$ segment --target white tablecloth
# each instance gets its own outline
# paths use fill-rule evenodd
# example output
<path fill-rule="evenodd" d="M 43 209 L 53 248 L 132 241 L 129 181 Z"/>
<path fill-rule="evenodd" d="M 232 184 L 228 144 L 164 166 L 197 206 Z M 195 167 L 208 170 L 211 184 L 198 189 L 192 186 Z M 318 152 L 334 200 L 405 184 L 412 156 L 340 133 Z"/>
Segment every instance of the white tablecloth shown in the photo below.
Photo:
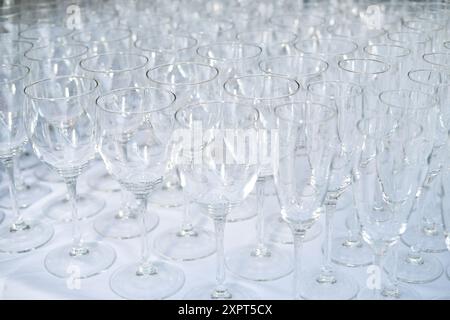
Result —
<path fill-rule="evenodd" d="M 101 274 L 88 279 L 81 280 L 79 289 L 69 289 L 65 279 L 56 278 L 48 273 L 44 267 L 44 258 L 49 251 L 56 247 L 71 241 L 71 228 L 69 224 L 52 221 L 41 210 L 52 197 L 63 195 L 65 191 L 65 185 L 56 183 L 52 184 L 45 183 L 53 188 L 53 192 L 24 211 L 26 217 L 37 219 L 54 224 L 55 234 L 52 240 L 45 246 L 29 254 L 21 255 L 13 259 L 7 255 L 0 255 L 0 291 L 2 299 L 119 299 L 109 288 L 109 279 L 113 271 L 125 264 L 137 261 L 140 247 L 139 239 L 122 240 L 102 239 L 97 235 L 92 226 L 93 219 L 87 220 L 84 224 L 84 230 L 88 239 L 96 239 L 101 240 L 113 246 L 117 253 L 117 258 L 113 266 L 108 270 Z M 209 282 L 213 283 L 215 278 L 216 256 L 212 256 L 195 261 L 174 263 L 184 270 L 186 278 L 183 288 L 171 298 L 180 300 L 194 287 Z M 257 292 L 261 299 L 292 299 L 292 274 L 276 281 L 256 282 L 242 280 L 228 272 L 227 277 L 228 281 L 238 282 Z M 227 224 L 225 240 L 226 252 L 231 252 L 238 246 L 252 242 L 255 238 L 255 218 L 247 221 Z M 148 235 L 151 243 L 155 235 L 171 227 L 178 226 L 181 220 L 182 208 L 166 209 L 158 208 L 151 205 L 149 209 L 154 211 L 160 216 L 160 222 L 157 228 Z M 432 299 L 450 295 L 450 282 L 444 273 L 439 279 L 429 284 L 417 285 L 412 285 L 421 295 L 425 299 Z M 322 235 L 312 241 L 305 243 L 303 254 L 303 269 L 319 268 L 321 260 L 321 251 Z M 86 180 L 93 167 L 80 177 L 78 191 L 91 193 L 106 200 L 106 210 L 112 209 L 118 206 L 120 197 L 116 194 L 93 191 L 87 187 Z M 336 268 L 353 276 L 358 282 L 361 287 L 366 286 L 367 276 L 367 267 L 351 268 L 336 266 Z M 343 220 L 348 214 L 349 206 L 336 212 L 335 227 L 336 233 L 343 233 Z M 195 221 L 212 229 L 212 225 L 207 217 L 197 213 Z M 435 254 L 445 267 L 450 263 L 450 253 Z M 268 198 L 266 202 L 268 212 L 277 210 L 275 199 Z M 282 249 L 291 255 L 293 250 L 291 245 L 279 245 Z M 29 182 L 35 179 L 31 169 L 26 171 L 25 175 Z M 342 202 L 349 204 L 349 193 Z M 318 223 L 324 223 L 322 218 Z M 102 165 L 96 162 L 95 166 Z M 11 212 L 5 211 L 10 216 Z"/>

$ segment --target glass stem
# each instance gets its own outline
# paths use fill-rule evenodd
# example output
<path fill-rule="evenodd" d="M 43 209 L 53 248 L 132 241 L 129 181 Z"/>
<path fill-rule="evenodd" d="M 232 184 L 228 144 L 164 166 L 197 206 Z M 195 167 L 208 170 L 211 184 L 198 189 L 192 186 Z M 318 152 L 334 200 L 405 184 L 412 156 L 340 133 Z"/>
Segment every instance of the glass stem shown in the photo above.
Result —
<path fill-rule="evenodd" d="M 14 166 L 14 170 L 15 180 L 16 190 L 23 190 L 25 189 L 25 185 L 23 177 L 20 169 L 19 162 L 19 155 L 18 157 L 13 159 Z"/>
<path fill-rule="evenodd" d="M 156 268 L 150 260 L 150 251 L 147 234 L 148 227 L 147 226 L 148 221 L 147 204 L 147 199 L 148 199 L 146 195 L 136 195 L 137 204 L 138 204 L 137 211 L 138 209 L 138 214 L 141 220 L 141 261 L 138 269 L 136 273 L 139 276 L 153 275 L 157 273 Z"/>
<path fill-rule="evenodd" d="M 17 192 L 15 180 L 14 169 L 14 160 L 15 159 L 12 158 L 4 160 L 4 164 L 9 183 L 9 190 L 11 201 L 11 205 L 12 211 L 15 217 L 15 222 L 11 225 L 10 230 L 11 232 L 23 230 L 30 228 L 24 221 L 22 216 L 20 212 L 19 205 L 17 199 Z"/>
<path fill-rule="evenodd" d="M 216 255 L 217 259 L 216 282 L 216 286 L 211 296 L 214 299 L 229 299 L 232 297 L 231 295 L 225 286 L 226 275 L 225 266 L 224 240 L 224 234 L 226 219 L 226 215 L 221 216 L 214 216 L 214 222 L 216 241 Z"/>
<path fill-rule="evenodd" d="M 186 192 L 183 191 L 183 198 L 184 208 L 182 221 L 180 234 L 181 236 L 190 235 L 194 235 L 195 233 L 193 229 L 193 227 L 190 212 L 190 200 L 186 193 Z"/>
<path fill-rule="evenodd" d="M 330 196 L 327 200 L 325 207 L 325 231 L 323 247 L 323 263 L 321 268 L 321 272 L 316 280 L 320 283 L 325 283 L 332 284 L 336 282 L 332 265 L 331 260 L 332 230 L 333 232 L 333 219 L 336 208 L 338 198 Z"/>
<path fill-rule="evenodd" d="M 373 287 L 375 295 L 376 298 L 381 300 L 383 299 L 384 281 L 384 275 L 383 277 L 384 269 L 384 252 L 376 252 L 375 255 L 374 259 L 375 265 L 377 268 L 377 273 L 378 279 L 375 279 L 376 283 Z"/>
<path fill-rule="evenodd" d="M 301 256 L 303 244 L 303 241 L 305 233 L 304 231 L 293 230 L 294 256 L 294 299 L 298 300 L 301 299 L 300 291 L 301 277 Z"/>
<path fill-rule="evenodd" d="M 256 201 L 257 219 L 256 223 L 257 241 L 257 246 L 253 253 L 254 255 L 259 256 L 264 256 L 271 255 L 265 244 L 264 233 L 264 210 L 265 190 L 266 180 L 263 176 L 257 179 L 256 188 Z"/>
<path fill-rule="evenodd" d="M 64 178 L 66 185 L 68 193 L 67 192 L 68 197 L 71 207 L 72 238 L 73 244 L 70 253 L 71 256 L 78 256 L 87 254 L 89 251 L 83 244 L 82 234 L 81 229 L 81 223 L 79 219 L 77 207 L 77 191 L 76 187 L 77 181 L 76 177 L 71 177 L 67 178 Z"/>

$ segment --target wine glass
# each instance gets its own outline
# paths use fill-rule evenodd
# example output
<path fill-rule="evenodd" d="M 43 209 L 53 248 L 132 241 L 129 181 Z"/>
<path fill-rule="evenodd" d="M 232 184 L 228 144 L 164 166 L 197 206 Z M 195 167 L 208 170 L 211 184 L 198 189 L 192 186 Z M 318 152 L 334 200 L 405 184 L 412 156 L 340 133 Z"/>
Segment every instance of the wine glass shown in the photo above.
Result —
<path fill-rule="evenodd" d="M 187 33 L 198 41 L 199 45 L 203 45 L 211 42 L 232 40 L 235 35 L 235 26 L 231 21 L 223 19 L 203 18 L 197 19 L 192 19 L 188 22 L 184 22 L 180 23 L 177 27 L 177 31 L 181 33 Z"/>
<path fill-rule="evenodd" d="M 2 97 L 0 107 L 0 159 L 5 168 L 9 181 L 9 189 L 11 200 L 11 211 L 14 216 L 7 223 L 3 223 L 0 229 L 0 251 L 7 253 L 21 253 L 30 251 L 38 248 L 46 244 L 53 237 L 53 228 L 49 225 L 36 221 L 25 219 L 21 214 L 16 194 L 16 185 L 14 171 L 14 158 L 18 156 L 22 151 L 28 140 L 25 129 L 25 124 L 27 121 L 25 115 L 25 98 L 23 90 L 30 72 L 30 68 L 17 64 L 2 64 L 0 67 L 0 91 Z"/>
<path fill-rule="evenodd" d="M 246 43 L 253 43 L 259 45 L 263 50 L 262 57 L 268 57 L 286 55 L 292 55 L 295 51 L 293 46 L 297 38 L 296 34 L 288 31 L 271 28 L 260 29 L 248 30 L 240 32 L 236 35 L 236 39 L 241 42 Z"/>
<path fill-rule="evenodd" d="M 340 81 L 321 81 L 309 83 L 307 89 L 308 100 L 325 105 L 331 106 L 337 109 L 337 128 L 338 138 L 333 146 L 335 153 L 331 166 L 329 182 L 324 208 L 325 216 L 325 233 L 323 245 L 323 261 L 320 270 L 310 270 L 305 273 L 305 279 L 301 285 L 305 287 L 304 294 L 309 299 L 354 299 L 358 292 L 358 284 L 350 277 L 340 271 L 334 270 L 331 260 L 333 249 L 342 245 L 342 242 L 333 242 L 333 220 L 338 201 L 351 184 L 351 172 L 353 165 L 353 160 L 357 145 L 354 141 L 357 121 L 361 119 L 362 115 L 363 89 L 359 86 L 351 83 Z"/>
<path fill-rule="evenodd" d="M 277 118 L 277 127 L 279 134 L 279 162 L 274 164 L 274 177 L 279 199 L 281 204 L 281 215 L 291 228 L 294 240 L 294 295 L 296 299 L 309 297 L 310 288 L 307 283 L 301 283 L 309 280 L 301 276 L 301 250 L 303 238 L 308 230 L 318 219 L 321 212 L 320 208 L 323 204 L 327 193 L 330 168 L 335 152 L 334 147 L 337 135 L 336 109 L 320 104 L 308 101 L 304 102 L 293 102 L 275 107 L 275 114 Z"/>
<path fill-rule="evenodd" d="M 172 228 L 160 234 L 155 238 L 154 245 L 156 251 L 164 257 L 176 260 L 193 260 L 209 256 L 215 251 L 215 247 L 212 234 L 204 228 L 194 225 L 192 219 L 192 213 L 189 206 L 190 202 L 184 194 L 176 167 L 173 159 L 169 159 L 162 186 L 155 190 L 153 195 L 155 203 L 167 206 L 176 206 L 182 203 L 184 207 L 182 222 L 179 227 Z M 217 82 L 219 73 L 217 68 L 202 63 L 192 62 L 177 62 L 154 67 L 147 72 L 147 77 L 152 85 L 172 91 L 177 95 L 177 108 L 190 104 L 202 101 L 210 101 L 218 98 Z"/>
<path fill-rule="evenodd" d="M 90 78 L 71 75 L 41 80 L 27 86 L 24 91 L 27 96 L 26 121 L 26 129 L 34 151 L 40 160 L 51 166 L 63 179 L 66 185 L 72 209 L 72 217 L 71 221 L 73 229 L 72 243 L 58 247 L 49 252 L 45 259 L 45 267 L 52 274 L 58 277 L 65 278 L 71 276 L 70 269 L 77 268 L 79 278 L 87 278 L 100 273 L 107 269 L 114 263 L 116 256 L 114 249 L 108 245 L 98 242 L 85 242 L 79 223 L 76 189 L 77 178 L 88 167 L 89 163 L 95 157 L 95 109 L 94 100 L 98 94 L 98 82 Z"/>
<path fill-rule="evenodd" d="M 90 56 L 84 59 L 79 62 L 80 69 L 83 74 L 89 77 L 94 78 L 99 82 L 99 89 L 102 93 L 106 93 L 112 90 L 123 88 L 145 86 L 146 82 L 145 72 L 149 66 L 149 60 L 145 55 L 126 52 L 115 52 L 113 53 L 106 53 Z M 127 239 L 136 237 L 141 234 L 140 225 L 136 223 L 140 216 L 130 207 L 125 193 L 121 190 L 121 203 L 119 208 L 112 211 L 106 212 L 97 218 L 94 222 L 94 228 L 101 236 L 112 238 Z M 97 171 L 89 176 L 88 183 L 95 186 L 96 190 L 100 187 L 99 183 L 107 186 L 116 185 L 115 180 L 105 169 Z M 146 226 L 148 231 L 154 230 L 159 222 L 159 217 L 155 214 L 149 214 Z M 109 180 L 109 184 L 104 182 Z"/>
<path fill-rule="evenodd" d="M 247 197 L 254 187 L 258 176 L 259 166 L 258 154 L 259 136 L 257 131 L 258 111 L 250 105 L 244 105 L 232 102 L 221 101 L 217 102 L 212 101 L 183 107 L 176 112 L 175 117 L 183 132 L 180 136 L 189 137 L 181 141 L 180 153 L 177 162 L 183 187 L 205 211 L 214 222 L 216 236 L 217 254 L 216 285 L 206 285 L 193 289 L 187 294 L 186 299 L 251 299 L 255 294 L 237 284 L 225 283 L 224 231 L 227 214 Z M 194 131 L 196 127 L 200 126 L 201 137 Z M 194 139 L 194 145 L 189 141 L 184 140 Z M 239 139 L 236 146 L 235 139 Z"/>
<path fill-rule="evenodd" d="M 270 180 L 273 176 L 272 160 L 268 157 L 261 160 L 261 168 L 255 189 L 256 195 L 256 210 L 257 214 L 256 225 L 256 241 L 249 245 L 239 247 L 227 255 L 227 267 L 234 273 L 246 279 L 261 281 L 278 279 L 292 272 L 292 263 L 290 257 L 279 248 L 268 243 L 265 234 L 266 223 L 265 218 L 267 213 L 264 207 L 265 199 L 265 191 Z M 260 112 L 260 126 L 265 129 L 261 142 L 269 155 L 272 147 L 276 149 L 277 137 L 270 130 L 275 128 L 275 122 L 273 110 L 276 105 L 292 101 L 300 89 L 300 85 L 296 80 L 282 76 L 269 74 L 256 74 L 250 75 L 237 76 L 226 81 L 224 87 L 225 94 L 236 102 L 254 105 Z"/>
<path fill-rule="evenodd" d="M 42 46 L 50 43 L 51 42 L 56 42 L 64 44 L 70 42 L 70 38 L 73 32 L 73 31 L 61 25 L 50 23 L 39 23 L 28 28 L 24 30 L 19 33 L 19 38 L 23 40 L 31 42 L 38 46 Z"/>
<path fill-rule="evenodd" d="M 96 54 L 107 53 L 112 51 L 125 52 L 131 50 L 132 40 L 132 33 L 129 29 L 121 28 L 105 28 L 107 29 L 91 27 L 74 33 L 71 36 L 71 40 L 75 43 L 82 44 L 88 46 L 90 54 Z"/>
<path fill-rule="evenodd" d="M 407 48 L 411 50 L 413 56 L 417 59 L 421 57 L 424 52 L 430 52 L 432 43 L 431 38 L 427 35 L 421 32 L 407 31 L 399 31 L 395 32 L 387 32 L 387 39 L 394 44 L 402 46 Z"/>
<path fill-rule="evenodd" d="M 110 285 L 112 290 L 121 297 L 129 299 L 163 299 L 177 292 L 184 283 L 184 273 L 179 268 L 160 261 L 152 261 L 147 236 L 147 221 L 149 217 L 147 210 L 147 200 L 153 191 L 162 181 L 165 164 L 168 154 L 173 124 L 173 105 L 175 101 L 175 95 L 169 91 L 148 87 L 135 87 L 114 90 L 101 96 L 97 100 L 97 148 L 105 164 L 108 171 L 125 188 L 134 195 L 138 203 L 138 212 L 141 228 L 141 258 L 139 262 L 126 265 L 116 270 L 110 279 Z"/>
<path fill-rule="evenodd" d="M 321 28 L 325 25 L 325 18 L 320 16 L 309 13 L 304 13 L 302 14 L 289 14 L 275 15 L 270 18 L 269 21 L 271 24 L 283 30 L 288 30 L 297 34 L 298 34 L 300 39 L 319 38 Z"/>

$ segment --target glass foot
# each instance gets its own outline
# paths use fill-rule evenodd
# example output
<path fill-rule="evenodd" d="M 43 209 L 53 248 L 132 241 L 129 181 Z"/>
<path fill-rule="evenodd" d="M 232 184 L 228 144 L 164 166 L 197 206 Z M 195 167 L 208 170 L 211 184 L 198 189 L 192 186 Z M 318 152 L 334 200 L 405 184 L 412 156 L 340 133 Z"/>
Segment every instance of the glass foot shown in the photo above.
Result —
<path fill-rule="evenodd" d="M 350 300 L 356 298 L 359 290 L 359 286 L 353 278 L 342 273 L 343 272 L 335 271 L 331 276 L 321 276 L 319 270 L 312 272 L 306 272 L 302 277 L 299 294 L 303 299 L 310 300 Z"/>
<path fill-rule="evenodd" d="M 52 238 L 54 231 L 52 226 L 31 220 L 27 220 L 21 224 L 4 223 L 0 229 L 0 252 L 9 253 L 11 254 L 28 252 L 44 245 Z"/>
<path fill-rule="evenodd" d="M 110 280 L 110 286 L 113 292 L 123 298 L 128 299 L 151 300 L 168 298 L 180 290 L 184 283 L 185 279 L 184 273 L 180 268 L 171 265 L 167 263 L 158 261 L 153 263 L 153 269 L 147 273 L 140 272 L 141 264 L 137 263 L 122 267 L 115 271 Z"/>
<path fill-rule="evenodd" d="M 98 191 L 107 192 L 119 192 L 121 189 L 120 185 L 104 168 L 96 170 L 87 177 L 87 185 L 91 188 Z"/>
<path fill-rule="evenodd" d="M 268 216 L 265 221 L 266 231 L 265 230 L 267 239 L 274 243 L 287 244 L 293 244 L 292 232 L 290 228 L 286 222 L 282 219 L 279 213 L 275 213 Z M 311 241 L 315 239 L 321 234 L 322 230 L 322 226 L 316 222 L 306 233 L 305 237 L 303 242 Z"/>
<path fill-rule="evenodd" d="M 34 174 L 36 178 L 40 181 L 55 183 L 62 183 L 63 181 L 61 177 L 57 174 L 55 170 L 50 169 L 47 165 L 42 165 L 34 169 Z"/>
<path fill-rule="evenodd" d="M 152 203 L 164 208 L 171 208 L 178 207 L 182 205 L 184 200 L 182 188 L 179 184 L 175 184 L 171 185 L 163 182 L 161 185 L 162 186 L 153 192 L 149 200 Z"/>
<path fill-rule="evenodd" d="M 401 238 L 404 243 L 409 247 L 420 242 L 422 251 L 430 253 L 436 253 L 443 252 L 447 251 L 447 246 L 446 248 L 444 233 L 442 225 L 436 224 L 432 230 L 425 229 L 422 225 L 414 225 L 408 228 Z"/>
<path fill-rule="evenodd" d="M 263 250 L 255 249 L 255 246 L 246 246 L 233 250 L 226 258 L 226 264 L 228 269 L 233 273 L 238 276 L 248 280 L 259 281 L 266 281 L 279 279 L 290 274 L 293 270 L 293 262 L 289 255 L 285 253 L 280 249 L 273 246 L 268 247 Z"/>
<path fill-rule="evenodd" d="M 165 258 L 180 261 L 186 261 L 195 260 L 207 257 L 213 254 L 216 250 L 214 234 L 202 228 L 196 228 L 189 231 L 181 231 L 179 227 L 176 229 L 171 229 L 158 235 L 154 240 L 154 248 L 158 254 Z"/>
<path fill-rule="evenodd" d="M 256 197 L 253 195 L 249 195 L 247 199 L 240 205 L 237 207 L 235 207 L 227 217 L 227 222 L 232 222 L 230 223 L 236 222 L 245 221 L 250 219 L 256 216 Z"/>
<path fill-rule="evenodd" d="M 114 262 L 116 258 L 116 254 L 113 248 L 108 245 L 96 242 L 94 243 L 84 243 L 82 249 L 78 249 L 75 252 L 72 245 L 67 245 L 54 249 L 48 253 L 45 259 L 45 266 L 48 272 L 57 277 L 64 278 L 72 277 L 78 279 L 88 278 L 98 274 L 108 269 Z"/>
<path fill-rule="evenodd" d="M 94 230 L 102 236 L 107 238 L 122 239 L 128 239 L 135 238 L 141 235 L 141 223 L 136 214 L 131 213 L 121 213 L 120 211 L 106 212 L 94 220 Z M 147 233 L 153 230 L 159 225 L 159 216 L 155 213 L 149 213 L 146 221 Z"/>
<path fill-rule="evenodd" d="M 397 277 L 401 282 L 420 284 L 432 282 L 440 277 L 443 272 L 443 268 L 439 260 L 429 254 L 423 254 L 419 257 L 413 257 L 408 255 L 408 251 L 403 250 L 398 253 L 397 268 Z M 393 269 L 395 261 L 394 256 L 391 256 L 387 259 L 385 267 L 387 272 Z"/>
<path fill-rule="evenodd" d="M 185 295 L 184 299 L 189 300 L 255 300 L 259 299 L 258 295 L 250 289 L 235 283 L 225 284 L 225 290 L 217 290 L 215 284 L 206 285 L 199 287 L 193 289 Z"/>
<path fill-rule="evenodd" d="M 366 288 L 362 289 L 359 294 L 358 297 L 359 300 L 420 300 L 421 296 L 413 289 L 403 285 L 398 285 L 396 290 L 377 290 Z"/>
<path fill-rule="evenodd" d="M 79 219 L 82 220 L 93 216 L 99 213 L 105 206 L 105 201 L 101 199 L 85 193 L 83 193 L 78 195 L 77 200 L 77 204 Z M 69 201 L 66 196 L 62 196 L 55 199 L 42 210 L 49 218 L 59 221 L 67 222 L 71 221 L 71 206 Z"/>
<path fill-rule="evenodd" d="M 373 263 L 373 253 L 369 246 L 363 241 L 359 239 L 350 240 L 346 237 L 337 237 L 332 240 L 331 257 L 332 261 L 337 264 L 349 267 L 356 267 L 365 266 L 369 265 Z"/>
<path fill-rule="evenodd" d="M 19 204 L 20 208 L 24 209 L 39 201 L 46 196 L 52 192 L 51 188 L 38 183 L 28 184 L 26 183 L 23 188 L 17 190 L 17 200 Z M 9 188 L 2 188 L 0 191 L 0 208 L 11 209 L 11 200 L 9 196 Z"/>

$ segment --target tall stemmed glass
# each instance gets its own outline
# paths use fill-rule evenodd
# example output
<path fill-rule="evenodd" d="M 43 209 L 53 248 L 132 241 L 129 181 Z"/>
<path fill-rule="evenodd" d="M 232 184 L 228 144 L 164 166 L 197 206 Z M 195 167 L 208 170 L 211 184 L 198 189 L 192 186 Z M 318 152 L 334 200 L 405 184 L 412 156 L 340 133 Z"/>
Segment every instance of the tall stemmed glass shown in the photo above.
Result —
<path fill-rule="evenodd" d="M 161 183 L 173 129 L 173 108 L 175 100 L 175 95 L 169 91 L 148 87 L 134 87 L 114 90 L 97 98 L 97 148 L 108 170 L 120 184 L 134 195 L 139 205 L 139 215 L 141 227 L 141 258 L 139 262 L 124 266 L 115 271 L 110 280 L 110 286 L 115 293 L 122 297 L 130 299 L 163 299 L 177 292 L 182 286 L 184 282 L 184 273 L 178 268 L 164 262 L 151 260 L 147 234 L 147 223 L 149 216 L 147 212 L 147 200 L 157 185 Z"/>
<path fill-rule="evenodd" d="M 425 283 L 430 282 L 438 278 L 442 273 L 442 266 L 438 259 L 431 255 L 427 255 L 426 252 L 434 251 L 429 249 L 433 247 L 434 243 L 439 243 L 442 249 L 444 245 L 442 237 L 442 227 L 441 218 L 439 212 L 434 206 L 430 208 L 431 200 L 439 190 L 440 173 L 445 163 L 445 155 L 448 136 L 448 122 L 444 121 L 448 118 L 449 113 L 445 103 L 448 99 L 450 86 L 450 73 L 429 69 L 421 69 L 417 70 L 412 70 L 407 74 L 412 88 L 437 96 L 439 99 L 439 121 L 435 122 L 436 130 L 436 134 L 429 168 L 427 176 L 419 194 L 416 205 L 416 211 L 420 219 L 419 223 L 411 224 L 401 238 L 411 249 L 407 252 L 400 252 L 396 268 L 399 280 L 411 283 Z M 431 109 L 426 112 L 430 114 L 433 110 Z"/>
<path fill-rule="evenodd" d="M 0 67 L 0 92 L 2 99 L 0 106 L 0 161 L 4 165 L 6 173 L 9 179 L 9 192 L 10 192 L 12 212 L 14 216 L 8 223 L 3 223 L 0 233 L 0 251 L 8 253 L 21 253 L 36 249 L 47 243 L 53 235 L 53 228 L 49 226 L 36 221 L 25 220 L 20 212 L 19 206 L 16 195 L 16 185 L 14 171 L 14 158 L 19 155 L 28 141 L 25 129 L 25 124 L 27 120 L 25 117 L 25 98 L 23 91 L 30 69 L 24 66 L 15 64 L 2 64 Z"/>
<path fill-rule="evenodd" d="M 413 20 L 408 20 L 403 22 L 404 29 L 407 31 L 420 32 L 427 35 L 431 40 L 431 49 L 434 53 L 438 48 L 439 49 L 444 39 L 445 34 L 444 30 L 446 26 L 434 21 L 419 19 L 415 19 Z"/>
<path fill-rule="evenodd" d="M 417 299 L 418 295 L 413 290 L 399 286 L 395 283 L 397 279 L 390 279 L 392 283 L 384 283 L 383 278 L 383 259 L 391 247 L 398 243 L 401 235 L 406 229 L 416 193 L 422 182 L 427 168 L 427 158 L 431 151 L 430 145 L 424 136 L 422 126 L 405 117 L 401 122 L 388 115 L 380 118 L 365 118 L 357 124 L 362 138 L 361 151 L 357 158 L 353 174 L 353 186 L 355 202 L 363 238 L 373 249 L 375 256 L 375 261 L 381 281 L 377 281 L 378 285 L 362 290 L 359 297 L 363 299 Z M 383 198 L 383 203 L 378 202 L 379 198 Z"/>
<path fill-rule="evenodd" d="M 338 201 L 351 184 L 351 172 L 353 165 L 353 160 L 357 145 L 354 140 L 356 132 L 356 125 L 362 116 L 363 91 L 361 87 L 351 83 L 339 81 L 321 81 L 308 84 L 308 100 L 317 103 L 330 106 L 337 109 L 337 128 L 338 138 L 335 145 L 329 145 L 336 151 L 331 165 L 330 178 L 324 207 L 325 215 L 325 233 L 323 247 L 323 262 L 320 270 L 310 270 L 306 274 L 301 286 L 302 296 L 312 299 L 354 299 L 358 292 L 358 285 L 352 278 L 334 269 L 330 259 L 333 248 L 342 245 L 342 243 L 332 243 L 333 219 Z"/>
<path fill-rule="evenodd" d="M 101 243 L 84 241 L 79 223 L 76 189 L 77 178 L 88 167 L 89 163 L 95 156 L 95 109 L 94 100 L 98 94 L 98 84 L 96 80 L 84 77 L 74 76 L 61 76 L 53 78 L 41 80 L 27 86 L 24 91 L 27 96 L 26 121 L 27 132 L 33 148 L 39 159 L 54 168 L 65 181 L 72 207 L 72 224 L 73 228 L 72 243 L 57 248 L 49 252 L 45 259 L 45 266 L 50 273 L 58 277 L 69 277 L 71 268 L 77 268 L 78 276 L 82 278 L 93 276 L 109 268 L 115 260 L 116 256 L 114 249 L 107 245 Z"/>
<path fill-rule="evenodd" d="M 176 172 L 175 159 L 169 159 L 163 181 L 162 186 L 155 190 L 153 197 L 167 197 L 163 201 L 158 198 L 157 203 L 164 203 L 169 206 L 178 205 L 183 200 L 184 210 L 181 226 L 162 233 L 155 238 L 154 245 L 156 251 L 164 257 L 177 260 L 194 260 L 211 255 L 215 250 L 213 235 L 205 229 L 199 226 L 194 226 L 190 210 L 190 198 L 181 187 L 180 177 Z M 174 63 L 154 67 L 147 72 L 147 77 L 152 85 L 174 92 L 177 96 L 177 107 L 183 106 L 202 101 L 210 101 L 218 98 L 217 82 L 219 73 L 217 68 L 205 64 L 193 62 L 176 62 Z"/>
<path fill-rule="evenodd" d="M 411 50 L 413 56 L 418 59 L 421 57 L 424 52 L 430 52 L 431 50 L 432 42 L 430 37 L 424 33 L 420 32 L 406 31 L 400 32 L 388 32 L 387 36 L 386 36 L 388 40 L 394 44 L 402 46 L 407 48 Z"/>
<path fill-rule="evenodd" d="M 226 283 L 224 248 L 224 231 L 227 214 L 247 197 L 254 187 L 257 179 L 260 165 L 258 157 L 259 133 L 256 129 L 259 118 L 259 112 L 250 105 L 244 105 L 232 102 L 222 102 L 210 102 L 187 106 L 178 110 L 175 116 L 178 123 L 184 130 L 183 136 L 187 135 L 194 139 L 194 145 L 189 141 L 182 141 L 181 151 L 182 155 L 177 157 L 180 174 L 183 187 L 207 213 L 214 220 L 217 248 L 217 261 L 216 284 L 202 286 L 189 291 L 187 299 L 254 299 L 254 294 L 237 284 Z M 200 126 L 202 136 L 198 136 L 196 127 Z"/>
<path fill-rule="evenodd" d="M 246 279 L 260 281 L 277 279 L 287 275 L 292 271 L 292 263 L 290 257 L 274 245 L 268 244 L 265 236 L 266 210 L 264 210 L 265 194 L 267 183 L 273 176 L 273 170 L 272 159 L 263 158 L 261 170 L 255 188 L 257 205 L 256 236 L 255 242 L 250 245 L 240 247 L 227 255 L 227 267 L 234 273 Z M 299 91 L 301 85 L 292 78 L 268 74 L 261 74 L 257 75 L 248 75 L 231 78 L 224 84 L 224 90 L 227 96 L 240 103 L 253 104 L 260 112 L 260 126 L 266 130 L 261 138 L 261 142 L 269 154 L 275 150 L 277 145 L 276 136 L 270 129 L 275 129 L 274 107 L 279 104 L 290 102 Z"/>
<path fill-rule="evenodd" d="M 320 208 L 323 204 L 326 197 L 330 168 L 335 152 L 334 146 L 337 136 L 336 110 L 321 104 L 310 102 L 294 102 L 275 107 L 279 133 L 279 160 L 274 165 L 274 177 L 279 199 L 281 204 L 281 215 L 291 228 L 294 239 L 294 295 L 296 299 L 309 297 L 309 288 L 301 283 L 306 279 L 301 276 L 301 253 L 303 238 L 310 227 L 316 222 L 320 215 Z"/>
<path fill-rule="evenodd" d="M 112 90 L 123 88 L 144 86 L 146 82 L 145 72 L 149 66 L 149 59 L 145 56 L 140 54 L 121 52 L 115 53 L 105 53 L 92 56 L 85 59 L 81 60 L 79 64 L 81 72 L 88 77 L 95 78 L 99 83 L 99 89 L 102 93 L 106 93 Z M 140 226 L 136 222 L 139 217 L 129 204 L 127 200 L 127 195 L 122 189 L 121 194 L 121 203 L 119 208 L 101 215 L 94 222 L 94 229 L 101 235 L 105 237 L 124 239 L 133 238 L 139 236 L 141 232 Z M 107 170 L 98 170 L 89 177 L 88 184 L 99 190 L 103 185 L 114 185 L 115 179 L 109 174 Z M 152 230 L 159 224 L 159 217 L 155 214 L 149 214 L 146 225 L 148 231 Z"/>

